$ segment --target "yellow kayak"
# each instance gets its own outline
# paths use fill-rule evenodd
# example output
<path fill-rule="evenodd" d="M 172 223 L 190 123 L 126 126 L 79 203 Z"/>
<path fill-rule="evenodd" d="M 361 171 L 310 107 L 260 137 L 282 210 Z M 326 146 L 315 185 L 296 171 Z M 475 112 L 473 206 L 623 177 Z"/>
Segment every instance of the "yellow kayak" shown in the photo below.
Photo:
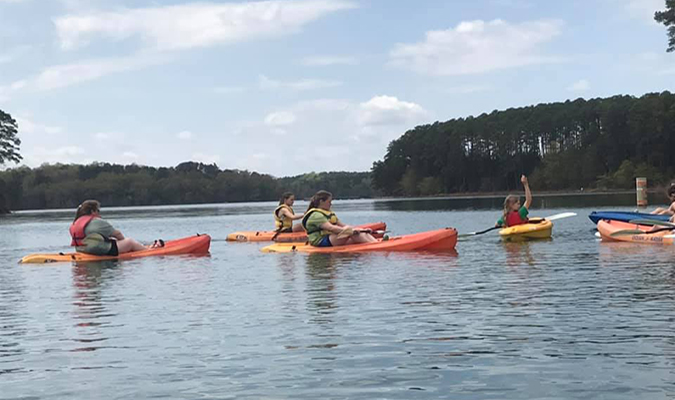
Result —
<path fill-rule="evenodd" d="M 506 228 L 500 230 L 499 234 L 504 241 L 521 241 L 537 239 L 542 239 L 551 238 L 553 223 L 547 219 L 541 218 L 531 218 L 528 223 Z"/>

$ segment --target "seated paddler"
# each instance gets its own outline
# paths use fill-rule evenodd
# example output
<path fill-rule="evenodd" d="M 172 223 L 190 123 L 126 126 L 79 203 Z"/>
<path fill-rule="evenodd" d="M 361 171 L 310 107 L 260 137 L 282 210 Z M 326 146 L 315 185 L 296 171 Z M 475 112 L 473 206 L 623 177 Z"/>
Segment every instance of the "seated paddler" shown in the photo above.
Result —
<path fill-rule="evenodd" d="M 295 213 L 292 207 L 295 200 L 294 194 L 290 192 L 286 192 L 280 198 L 278 207 L 274 211 L 275 229 L 277 233 L 300 232 L 305 228 L 300 224 L 293 224 L 293 221 L 302 219 L 304 214 L 295 214 Z"/>
<path fill-rule="evenodd" d="M 323 190 L 319 191 L 311 198 L 309 206 L 302 220 L 302 224 L 307 232 L 309 245 L 321 247 L 339 246 L 356 243 L 365 243 L 378 241 L 371 234 L 365 231 L 356 230 L 340 221 L 335 213 L 331 211 L 332 203 L 332 193 Z"/>

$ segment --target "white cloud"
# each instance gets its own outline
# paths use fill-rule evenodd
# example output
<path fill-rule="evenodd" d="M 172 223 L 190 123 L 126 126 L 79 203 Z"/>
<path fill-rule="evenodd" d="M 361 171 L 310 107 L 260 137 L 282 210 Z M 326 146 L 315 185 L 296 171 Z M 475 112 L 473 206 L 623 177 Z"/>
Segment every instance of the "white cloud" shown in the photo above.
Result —
<path fill-rule="evenodd" d="M 130 151 L 126 151 L 122 153 L 122 156 L 127 159 L 131 159 L 134 160 L 139 158 L 138 154 L 135 153 Z"/>
<path fill-rule="evenodd" d="M 275 0 L 269 1 L 224 4 L 218 3 L 196 3 L 149 8 L 125 9 L 119 11 L 68 15 L 53 19 L 62 49 L 73 49 L 88 45 L 93 39 L 101 37 L 116 41 L 139 37 L 146 47 L 164 50 L 184 49 L 245 41 L 262 38 L 271 38 L 298 32 L 303 26 L 332 12 L 355 8 L 357 4 L 344 0 Z"/>
<path fill-rule="evenodd" d="M 101 141 L 105 141 L 110 139 L 111 138 L 111 134 L 103 132 L 99 132 L 93 135 L 97 140 Z"/>
<path fill-rule="evenodd" d="M 66 146 L 45 148 L 47 147 L 38 146 L 25 151 L 24 152 L 24 162 L 26 165 L 37 166 L 46 163 L 85 163 L 89 161 L 84 159 L 85 150 L 81 147 L 72 145 Z"/>
<path fill-rule="evenodd" d="M 165 62 L 166 58 L 150 54 L 144 55 L 140 54 L 132 57 L 109 58 L 103 59 L 93 59 L 71 64 L 67 64 L 52 66 L 45 69 L 36 77 L 30 81 L 30 88 L 40 91 L 66 87 L 83 82 L 94 80 L 109 74 L 140 69 L 152 65 L 156 65 Z"/>
<path fill-rule="evenodd" d="M 451 75 L 478 74 L 501 69 L 544 63 L 559 62 L 560 59 L 538 54 L 538 48 L 550 41 L 561 33 L 562 22 L 558 20 L 543 20 L 514 24 L 499 20 L 488 22 L 478 20 L 459 23 L 455 29 L 428 31 L 423 42 L 411 44 L 397 44 L 390 54 L 390 65 L 429 75 Z"/>
<path fill-rule="evenodd" d="M 50 134 L 57 134 L 62 132 L 64 130 L 60 127 L 56 126 L 52 126 L 46 125 L 36 122 L 29 118 L 24 116 L 18 116 L 14 119 L 17 121 L 19 133 L 34 134 L 39 134 L 43 133 Z"/>
<path fill-rule="evenodd" d="M 336 81 L 313 79 L 305 79 L 297 81 L 285 82 L 271 79 L 263 75 L 259 75 L 259 87 L 264 90 L 281 89 L 288 89 L 294 91 L 302 91 L 336 87 L 342 85 L 342 82 Z"/>
<path fill-rule="evenodd" d="M 358 120 L 361 125 L 366 126 L 399 124 L 419 120 L 427 115 L 427 111 L 423 109 L 420 105 L 410 102 L 400 101 L 396 97 L 388 96 L 376 96 L 366 102 L 360 104 Z"/>
<path fill-rule="evenodd" d="M 585 79 L 581 79 L 568 87 L 567 90 L 575 92 L 582 92 L 586 91 L 590 89 L 590 85 L 589 81 Z"/>
<path fill-rule="evenodd" d="M 319 66 L 342 65 L 357 65 L 358 61 L 356 58 L 347 56 L 310 56 L 312 57 L 307 57 L 301 60 L 301 64 L 307 66 Z"/>
<path fill-rule="evenodd" d="M 183 140 L 188 140 L 192 138 L 193 136 L 192 132 L 190 131 L 185 130 L 180 132 L 176 135 L 177 138 Z"/>
<path fill-rule="evenodd" d="M 258 123 L 248 123 L 240 127 L 238 135 L 245 136 L 247 140 L 238 140 L 237 151 L 224 149 L 223 157 L 236 168 L 251 169 L 276 175 L 281 171 L 285 174 L 293 174 L 311 171 L 344 170 L 368 170 L 374 160 L 381 158 L 385 153 L 387 144 L 418 124 L 426 122 L 433 116 L 417 103 L 400 100 L 395 97 L 383 95 L 374 97 L 361 103 L 343 99 L 319 99 L 299 102 L 278 110 L 261 118 Z M 275 154 L 284 154 L 284 157 L 255 158 L 251 155 L 260 153 L 259 142 L 274 142 Z M 282 120 L 279 116 L 292 114 L 295 118 L 291 125 L 270 125 L 264 122 Z M 321 143 L 321 151 L 317 153 L 315 144 L 318 139 Z M 283 140 L 279 140 L 281 135 L 286 135 Z"/>
<path fill-rule="evenodd" d="M 264 121 L 266 125 L 274 127 L 285 126 L 293 124 L 296 120 L 296 116 L 292 112 L 284 111 L 271 113 L 267 115 Z"/>

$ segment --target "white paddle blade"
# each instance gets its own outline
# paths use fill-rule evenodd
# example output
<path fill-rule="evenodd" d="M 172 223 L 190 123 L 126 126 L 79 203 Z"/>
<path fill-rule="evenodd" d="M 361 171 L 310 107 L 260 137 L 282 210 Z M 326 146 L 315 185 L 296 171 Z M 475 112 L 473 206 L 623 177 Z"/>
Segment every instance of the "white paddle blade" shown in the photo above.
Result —
<path fill-rule="evenodd" d="M 551 221 L 566 218 L 576 216 L 577 214 L 573 212 L 565 212 L 567 213 L 562 213 L 553 215 L 545 218 L 545 219 Z"/>
<path fill-rule="evenodd" d="M 595 237 L 600 238 L 602 238 L 602 234 L 601 236 L 600 232 L 595 232 Z"/>

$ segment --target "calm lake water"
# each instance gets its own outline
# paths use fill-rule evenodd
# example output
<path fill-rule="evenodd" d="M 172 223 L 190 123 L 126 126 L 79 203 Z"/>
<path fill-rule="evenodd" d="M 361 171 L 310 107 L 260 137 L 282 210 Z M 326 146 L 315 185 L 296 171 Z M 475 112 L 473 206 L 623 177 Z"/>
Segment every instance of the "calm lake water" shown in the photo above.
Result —
<path fill-rule="evenodd" d="M 662 399 L 675 397 L 675 248 L 599 242 L 594 236 L 594 226 L 586 215 L 600 209 L 634 210 L 635 194 L 592 196 L 558 196 L 537 198 L 531 216 L 546 216 L 571 210 L 580 216 L 556 221 L 553 240 L 515 244 L 502 244 L 495 232 L 460 240 L 456 253 L 403 253 L 352 255 L 261 254 L 262 244 L 224 242 L 227 233 L 237 230 L 270 228 L 273 203 L 114 209 L 103 208 L 103 215 L 127 235 L 146 242 L 208 232 L 213 239 L 210 256 L 153 258 L 132 261 L 83 264 L 17 265 L 17 259 L 29 253 L 68 250 L 68 227 L 75 211 L 20 212 L 0 219 L 0 398 L 5 399 L 347 399 Z M 452 226 L 464 233 L 489 228 L 499 216 L 501 198 L 371 201 L 335 201 L 334 210 L 349 224 L 384 220 L 394 235 Z"/>

